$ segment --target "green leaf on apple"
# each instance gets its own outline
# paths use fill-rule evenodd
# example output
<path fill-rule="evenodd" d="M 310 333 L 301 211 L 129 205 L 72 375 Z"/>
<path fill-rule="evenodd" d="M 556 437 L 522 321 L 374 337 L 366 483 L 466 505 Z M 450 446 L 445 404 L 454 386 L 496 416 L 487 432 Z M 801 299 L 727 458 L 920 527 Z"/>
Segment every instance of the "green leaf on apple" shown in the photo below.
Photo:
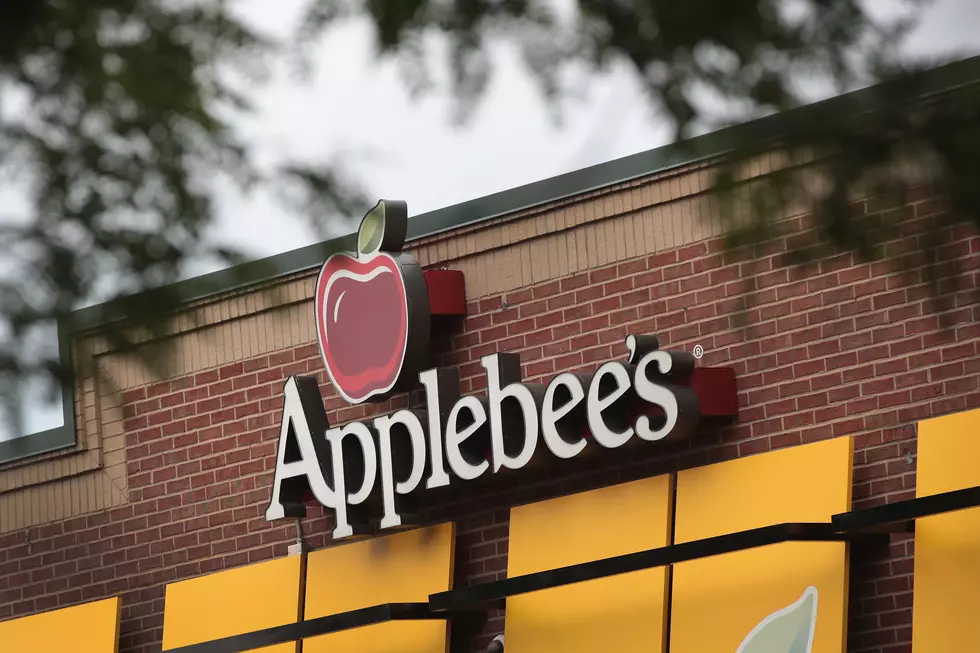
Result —
<path fill-rule="evenodd" d="M 383 240 L 385 227 L 385 204 L 382 199 L 378 204 L 365 215 L 359 228 L 358 235 L 358 252 L 365 255 L 372 254 L 379 250 Z"/>
<path fill-rule="evenodd" d="M 810 653 L 812 647 L 817 611 L 817 589 L 811 586 L 804 591 L 801 597 L 791 604 L 767 616 L 752 629 L 739 646 L 736 653 Z"/>

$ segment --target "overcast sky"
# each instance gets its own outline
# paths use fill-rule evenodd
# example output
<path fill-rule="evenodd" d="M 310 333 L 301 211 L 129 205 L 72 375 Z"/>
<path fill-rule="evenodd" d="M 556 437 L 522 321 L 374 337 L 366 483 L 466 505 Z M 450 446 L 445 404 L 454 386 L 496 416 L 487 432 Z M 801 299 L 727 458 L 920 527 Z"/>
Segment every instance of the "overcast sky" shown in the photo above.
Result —
<path fill-rule="evenodd" d="M 452 126 L 452 104 L 444 92 L 420 101 L 409 98 L 394 66 L 375 63 L 367 23 L 350 23 L 332 31 L 315 52 L 313 77 L 300 82 L 285 68 L 277 69 L 257 99 L 257 114 L 241 125 L 262 158 L 270 160 L 296 156 L 313 160 L 342 156 L 344 165 L 371 196 L 406 199 L 410 216 L 666 144 L 670 135 L 643 100 L 637 85 L 624 70 L 598 78 L 582 78 L 583 98 L 563 106 L 563 124 L 554 124 L 536 89 L 515 58 L 502 49 L 495 66 L 493 82 L 473 117 L 463 127 Z M 275 198 L 258 195 L 245 197 L 223 188 L 214 236 L 238 245 L 255 258 L 289 251 L 319 240 L 301 219 L 286 214 Z M 908 47 L 918 53 L 975 52 L 980 49 L 979 0 L 936 0 Z M 248 0 L 242 9 L 250 21 L 273 34 L 283 35 L 295 25 L 296 15 L 283 8 L 289 3 Z M 27 427 L 30 432 L 61 425 L 60 407 L 27 411 Z M 898 0 L 868 0 L 873 9 L 888 13 Z M 337 232 L 351 231 L 351 224 L 340 224 Z M 208 267 L 198 267 L 192 273 L 208 272 Z"/>
<path fill-rule="evenodd" d="M 352 23 L 330 33 L 316 53 L 316 76 L 303 84 L 281 72 L 259 99 L 259 115 L 248 123 L 249 134 L 265 156 L 322 157 L 349 152 L 349 167 L 371 195 L 406 199 L 413 215 L 666 144 L 670 135 L 650 109 L 632 78 L 624 69 L 600 78 L 582 78 L 585 98 L 564 105 L 564 124 L 554 125 L 539 94 L 515 57 L 503 50 L 495 66 L 494 79 L 474 117 L 460 128 L 450 123 L 452 104 L 444 93 L 419 101 L 410 100 L 393 66 L 377 64 L 372 57 L 371 34 L 367 23 Z M 223 204 L 218 233 L 261 256 L 307 246 L 315 237 L 300 220 L 281 220 L 282 212 L 270 198 L 243 198 L 229 193 Z M 908 45 L 912 51 L 932 53 L 980 49 L 978 0 L 937 0 Z M 244 13 L 264 28 L 281 35 L 297 18 L 267 0 L 249 0 Z M 896 0 L 868 0 L 872 9 L 886 13 L 898 4 Z"/>

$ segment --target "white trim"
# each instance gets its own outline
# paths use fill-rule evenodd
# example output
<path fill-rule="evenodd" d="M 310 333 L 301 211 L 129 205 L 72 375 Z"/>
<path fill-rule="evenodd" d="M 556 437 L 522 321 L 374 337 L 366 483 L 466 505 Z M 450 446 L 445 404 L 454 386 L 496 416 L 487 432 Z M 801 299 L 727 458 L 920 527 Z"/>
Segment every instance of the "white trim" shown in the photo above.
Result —
<path fill-rule="evenodd" d="M 337 300 L 337 302 L 335 305 L 333 315 L 333 321 L 336 322 L 338 317 L 340 307 L 342 300 L 345 295 L 347 291 L 343 290 Z M 329 293 L 329 289 L 325 292 Z"/>
<path fill-rule="evenodd" d="M 358 280 L 368 281 L 384 273 L 394 274 L 391 270 L 386 267 L 380 267 L 372 270 L 365 274 L 361 274 L 342 269 L 338 270 L 330 279 L 325 290 L 324 296 L 328 295 L 330 290 L 336 281 L 340 279 L 346 278 Z"/>

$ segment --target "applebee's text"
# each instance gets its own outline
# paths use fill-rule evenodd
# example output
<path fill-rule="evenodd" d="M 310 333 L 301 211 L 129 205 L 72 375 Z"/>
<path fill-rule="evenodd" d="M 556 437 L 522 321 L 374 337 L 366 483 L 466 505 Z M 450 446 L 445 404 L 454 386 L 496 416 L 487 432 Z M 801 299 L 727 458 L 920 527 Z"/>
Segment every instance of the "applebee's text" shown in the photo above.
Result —
<path fill-rule="evenodd" d="M 486 375 L 486 396 L 460 396 L 458 373 L 450 368 L 423 370 L 418 377 L 426 396 L 423 410 L 405 409 L 364 422 L 356 421 L 336 428 L 329 427 L 315 377 L 290 377 L 286 384 L 272 495 L 265 517 L 271 520 L 304 515 L 303 500 L 309 493 L 335 513 L 335 540 L 368 531 L 369 517 L 363 508 L 377 504 L 381 512 L 380 529 L 402 527 L 406 498 L 420 490 L 446 487 L 455 481 L 472 481 L 488 473 L 521 469 L 531 461 L 541 442 L 558 460 L 577 457 L 589 444 L 586 434 L 601 448 L 616 449 L 634 438 L 649 442 L 688 437 L 701 419 L 698 398 L 692 389 L 671 381 L 689 376 L 695 364 L 691 354 L 660 350 L 656 337 L 631 335 L 626 340 L 629 356 L 626 362 L 606 362 L 592 374 L 561 373 L 547 385 L 522 382 L 519 355 L 507 353 L 491 354 L 480 359 Z"/>

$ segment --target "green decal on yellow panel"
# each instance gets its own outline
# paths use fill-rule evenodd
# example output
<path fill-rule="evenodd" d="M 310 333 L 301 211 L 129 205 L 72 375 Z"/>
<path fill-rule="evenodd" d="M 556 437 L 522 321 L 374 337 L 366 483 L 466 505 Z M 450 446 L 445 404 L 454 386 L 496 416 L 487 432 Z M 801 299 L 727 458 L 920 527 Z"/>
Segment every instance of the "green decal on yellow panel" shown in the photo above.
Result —
<path fill-rule="evenodd" d="M 88 603 L 20 618 L 0 623 L 0 653 L 117 653 L 118 648 L 121 602 L 118 596 L 110 599 Z"/>
<path fill-rule="evenodd" d="M 912 647 L 913 653 L 974 651 L 980 638 L 980 555 L 980 507 L 922 518 L 916 521 L 914 545 L 914 581 Z M 917 498 L 980 485 L 980 409 L 923 421 L 918 424 Z"/>
<path fill-rule="evenodd" d="M 736 653 L 811 653 L 817 615 L 818 597 L 818 589 L 811 586 L 806 589 L 801 597 L 792 604 L 769 615 L 758 624 L 752 630 L 739 646 Z"/>
<path fill-rule="evenodd" d="M 305 616 L 307 620 L 393 602 L 427 602 L 429 594 L 451 590 L 455 539 L 453 523 L 407 531 L 384 537 L 331 547 L 310 553 L 307 562 Z M 448 626 L 445 620 L 391 622 L 352 629 L 304 640 L 302 653 L 446 653 L 448 645 Z"/>
<path fill-rule="evenodd" d="M 507 653 L 596 653 L 600 651 L 662 653 L 665 644 L 667 569 L 654 568 L 508 598 L 505 619 L 505 646 Z M 513 577 L 665 546 L 670 542 L 670 504 L 672 477 L 661 476 L 513 508 L 511 512 L 507 576 Z"/>
<path fill-rule="evenodd" d="M 670 653 L 702 653 L 706 651 L 736 651 L 740 653 L 841 653 L 845 650 L 847 595 L 847 545 L 842 542 L 790 542 L 689 561 L 673 566 L 670 638 Z M 853 445 L 851 438 L 841 438 L 684 471 L 677 475 L 675 542 L 686 542 L 785 522 L 828 522 L 833 514 L 850 510 Z M 711 628 L 705 628 L 705 620 L 710 618 Z"/>

